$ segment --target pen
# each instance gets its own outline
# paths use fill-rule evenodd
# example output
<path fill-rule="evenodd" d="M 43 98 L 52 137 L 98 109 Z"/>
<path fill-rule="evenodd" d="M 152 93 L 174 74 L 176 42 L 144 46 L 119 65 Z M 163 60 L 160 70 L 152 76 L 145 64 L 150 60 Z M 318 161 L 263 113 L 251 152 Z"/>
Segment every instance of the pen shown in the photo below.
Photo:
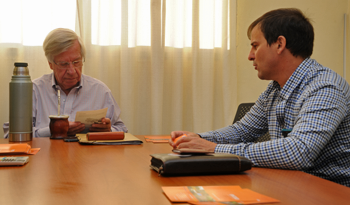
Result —
<path fill-rule="evenodd" d="M 58 117 L 60 114 L 60 90 L 59 89 L 57 90 L 58 94 Z"/>

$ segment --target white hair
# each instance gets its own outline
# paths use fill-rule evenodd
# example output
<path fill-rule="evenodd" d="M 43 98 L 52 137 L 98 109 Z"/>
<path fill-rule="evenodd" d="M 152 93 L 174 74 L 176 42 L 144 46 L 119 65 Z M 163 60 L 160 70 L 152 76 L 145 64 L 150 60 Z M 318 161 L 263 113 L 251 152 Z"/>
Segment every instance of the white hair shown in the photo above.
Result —
<path fill-rule="evenodd" d="M 46 37 L 43 44 L 43 47 L 45 54 L 46 57 L 49 62 L 53 62 L 55 56 L 56 56 L 70 48 L 74 43 L 77 39 L 79 43 L 81 48 L 81 56 L 84 60 L 85 56 L 85 47 L 80 37 L 73 31 L 69 29 L 63 28 L 58 28 L 53 30 L 52 30 Z"/>

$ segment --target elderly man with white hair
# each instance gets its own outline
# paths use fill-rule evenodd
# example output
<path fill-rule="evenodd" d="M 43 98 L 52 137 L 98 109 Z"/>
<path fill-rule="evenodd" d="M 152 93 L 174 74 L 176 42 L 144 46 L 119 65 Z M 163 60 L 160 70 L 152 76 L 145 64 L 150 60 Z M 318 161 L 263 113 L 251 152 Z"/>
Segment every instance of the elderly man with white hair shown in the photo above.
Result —
<path fill-rule="evenodd" d="M 57 103 L 58 101 L 58 91 L 60 91 L 61 102 L 60 115 L 69 115 L 69 126 L 68 135 L 74 135 L 85 130 L 85 124 L 78 122 L 74 122 L 77 111 L 99 110 L 107 107 L 108 108 L 106 117 L 102 119 L 100 124 L 93 124 L 88 131 L 95 132 L 128 131 L 120 117 L 121 112 L 119 107 L 112 95 L 110 89 L 102 82 L 89 76 L 82 74 L 82 69 L 85 57 L 85 47 L 80 37 L 72 30 L 62 28 L 58 28 L 50 32 L 47 36 L 43 44 L 43 48 L 49 65 L 53 72 L 33 80 L 33 137 L 50 137 L 50 131 L 49 124 L 50 122 L 49 115 L 57 115 L 58 111 Z M 9 134 L 5 132 L 5 138 Z"/>

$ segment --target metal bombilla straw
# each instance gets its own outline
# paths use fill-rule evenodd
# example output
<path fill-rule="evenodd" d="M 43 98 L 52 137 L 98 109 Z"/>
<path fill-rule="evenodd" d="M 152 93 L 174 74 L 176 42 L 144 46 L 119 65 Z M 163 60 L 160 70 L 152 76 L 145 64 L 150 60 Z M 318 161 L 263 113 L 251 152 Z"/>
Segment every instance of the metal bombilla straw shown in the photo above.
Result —
<path fill-rule="evenodd" d="M 58 116 L 60 116 L 60 91 L 58 88 Z"/>

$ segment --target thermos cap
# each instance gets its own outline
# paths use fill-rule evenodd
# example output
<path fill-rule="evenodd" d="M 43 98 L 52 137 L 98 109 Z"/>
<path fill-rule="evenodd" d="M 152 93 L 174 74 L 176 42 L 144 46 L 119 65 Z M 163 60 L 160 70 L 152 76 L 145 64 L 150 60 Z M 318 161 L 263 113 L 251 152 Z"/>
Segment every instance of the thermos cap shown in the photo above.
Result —
<path fill-rule="evenodd" d="M 13 76 L 29 76 L 29 69 L 27 68 L 28 64 L 29 63 L 21 62 L 16 62 L 14 63 L 15 67 L 13 71 Z"/>
<path fill-rule="evenodd" d="M 28 65 L 28 63 L 22 62 L 16 62 L 14 63 L 15 67 L 27 67 Z"/>

